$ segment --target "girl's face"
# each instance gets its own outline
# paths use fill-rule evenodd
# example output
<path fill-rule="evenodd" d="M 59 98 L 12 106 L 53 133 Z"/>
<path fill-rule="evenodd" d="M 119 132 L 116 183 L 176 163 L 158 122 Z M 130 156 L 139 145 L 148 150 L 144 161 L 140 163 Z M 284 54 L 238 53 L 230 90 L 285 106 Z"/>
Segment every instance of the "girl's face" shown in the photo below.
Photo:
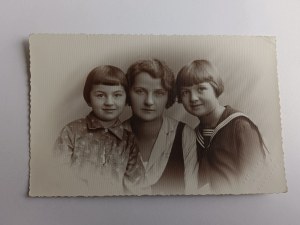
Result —
<path fill-rule="evenodd" d="M 132 110 L 134 115 L 140 119 L 146 121 L 152 121 L 156 119 L 161 118 L 165 109 L 168 99 L 168 92 L 162 86 L 160 78 L 152 78 L 147 72 L 142 72 L 135 77 L 134 83 L 130 89 L 129 94 L 131 105 Z"/>
<path fill-rule="evenodd" d="M 92 108 L 95 114 L 100 120 L 108 122 L 109 121 L 115 121 L 119 116 L 122 112 L 125 106 L 126 98 L 126 94 L 124 89 L 123 86 L 119 85 L 115 86 L 99 84 L 97 85 L 93 85 L 90 94 L 90 104 L 89 104 Z"/>
<path fill-rule="evenodd" d="M 216 109 L 219 104 L 218 100 L 215 94 L 213 87 L 207 82 L 203 82 L 198 84 L 186 87 L 182 87 L 180 91 L 182 102 L 185 109 L 191 114 L 200 118 L 210 114 L 212 112 Z"/>

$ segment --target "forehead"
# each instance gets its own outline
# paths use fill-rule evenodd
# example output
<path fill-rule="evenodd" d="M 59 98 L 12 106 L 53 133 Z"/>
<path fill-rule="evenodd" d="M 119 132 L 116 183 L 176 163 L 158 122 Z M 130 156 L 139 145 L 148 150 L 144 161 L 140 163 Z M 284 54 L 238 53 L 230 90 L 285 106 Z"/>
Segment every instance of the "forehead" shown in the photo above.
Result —
<path fill-rule="evenodd" d="M 142 87 L 142 88 L 151 90 L 152 89 L 164 89 L 162 85 L 162 81 L 161 78 L 154 78 L 149 74 L 145 72 L 142 72 L 135 76 L 134 82 L 133 85 L 135 87 Z"/>
<path fill-rule="evenodd" d="M 91 93 L 92 92 L 100 92 L 111 93 L 119 91 L 124 91 L 124 87 L 121 85 L 110 85 L 98 84 L 94 84 L 96 85 L 92 85 Z"/>
<path fill-rule="evenodd" d="M 194 84 L 189 86 L 182 86 L 181 89 L 188 89 L 188 90 L 192 89 L 196 89 L 200 87 L 203 87 L 212 88 L 211 84 L 208 82 L 199 82 L 198 84 Z"/>

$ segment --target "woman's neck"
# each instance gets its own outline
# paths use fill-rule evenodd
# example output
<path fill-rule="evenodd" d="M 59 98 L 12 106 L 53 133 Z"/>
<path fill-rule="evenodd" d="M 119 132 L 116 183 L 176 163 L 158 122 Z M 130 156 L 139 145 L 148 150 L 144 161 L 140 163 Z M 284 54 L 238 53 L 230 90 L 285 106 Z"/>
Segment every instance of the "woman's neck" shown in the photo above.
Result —
<path fill-rule="evenodd" d="M 137 117 L 133 115 L 131 119 L 131 123 L 132 129 L 136 137 L 139 139 L 143 138 L 144 139 L 156 138 L 161 128 L 163 121 L 163 117 L 160 117 L 154 120 L 150 121 L 146 121 L 142 120 Z"/>
<path fill-rule="evenodd" d="M 225 107 L 220 105 L 218 105 L 213 111 L 208 114 L 201 117 L 199 117 L 199 119 L 202 125 L 201 126 L 205 128 L 215 128 L 217 124 L 225 109 Z"/>

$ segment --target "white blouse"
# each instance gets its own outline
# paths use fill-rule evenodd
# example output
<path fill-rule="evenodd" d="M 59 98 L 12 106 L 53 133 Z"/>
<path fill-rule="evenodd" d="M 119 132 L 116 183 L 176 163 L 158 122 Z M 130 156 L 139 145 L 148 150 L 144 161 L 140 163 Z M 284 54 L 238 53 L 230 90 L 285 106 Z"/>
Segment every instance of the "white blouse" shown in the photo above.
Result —
<path fill-rule="evenodd" d="M 178 121 L 172 118 L 168 117 L 163 117 L 163 123 L 153 147 L 150 157 L 148 162 L 144 162 L 143 164 L 145 168 L 145 179 L 142 185 L 145 194 L 151 194 L 151 186 L 155 184 L 163 174 L 169 158 L 173 144 L 176 133 L 176 129 L 178 125 Z M 194 130 L 187 125 L 185 125 L 183 130 L 182 139 L 182 144 L 184 164 L 185 169 L 184 173 L 185 189 L 185 194 L 191 194 L 196 193 L 198 184 L 198 170 L 199 166 L 197 158 L 196 143 L 196 136 Z M 129 119 L 124 123 L 130 126 Z"/>

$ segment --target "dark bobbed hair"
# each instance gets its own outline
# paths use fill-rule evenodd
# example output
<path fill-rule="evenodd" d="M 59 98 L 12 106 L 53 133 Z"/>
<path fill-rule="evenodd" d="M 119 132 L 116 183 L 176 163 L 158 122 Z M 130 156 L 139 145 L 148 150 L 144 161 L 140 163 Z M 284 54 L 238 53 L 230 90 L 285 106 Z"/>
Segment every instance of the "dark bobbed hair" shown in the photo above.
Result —
<path fill-rule="evenodd" d="M 97 85 L 100 84 L 114 86 L 120 85 L 124 87 L 125 91 L 127 90 L 127 80 L 124 72 L 120 69 L 114 66 L 108 65 L 103 65 L 95 68 L 89 73 L 86 79 L 85 86 L 84 84 L 83 96 L 88 105 L 89 103 L 90 105 L 90 94 L 93 85 Z"/>
<path fill-rule="evenodd" d="M 160 78 L 163 87 L 168 93 L 168 100 L 166 105 L 166 109 L 170 107 L 174 104 L 176 97 L 175 82 L 175 78 L 174 74 L 170 68 L 166 65 L 166 63 L 157 59 L 151 59 L 147 60 L 141 60 L 136 62 L 129 67 L 127 71 L 126 76 L 128 83 L 128 91 L 134 84 L 136 76 L 143 72 L 147 73 L 153 78 Z M 128 96 L 127 101 L 127 102 L 130 106 L 130 99 Z"/>
<path fill-rule="evenodd" d="M 178 101 L 179 102 L 181 103 L 182 99 L 181 98 L 181 88 L 190 86 L 198 84 L 203 82 L 207 82 L 210 83 L 214 90 L 216 97 L 218 97 L 223 93 L 224 89 L 224 85 L 222 80 L 216 68 L 207 60 L 194 60 L 194 61 L 188 64 L 181 68 L 181 69 L 178 73 L 176 81 L 176 85 Z"/>

